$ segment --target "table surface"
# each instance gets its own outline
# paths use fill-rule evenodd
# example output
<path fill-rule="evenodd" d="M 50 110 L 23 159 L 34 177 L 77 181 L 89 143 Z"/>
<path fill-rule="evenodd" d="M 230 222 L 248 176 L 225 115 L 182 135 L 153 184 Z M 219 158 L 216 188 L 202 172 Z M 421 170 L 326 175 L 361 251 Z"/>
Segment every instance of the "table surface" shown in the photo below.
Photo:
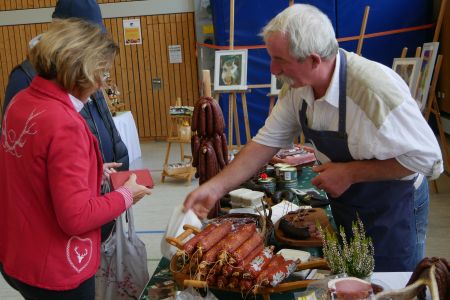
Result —
<path fill-rule="evenodd" d="M 158 300 L 153 295 L 150 299 L 147 292 L 153 287 L 169 281 L 173 281 L 173 277 L 171 272 L 169 269 L 169 260 L 163 257 L 160 261 L 153 275 L 142 293 L 140 300 Z M 372 274 L 372 282 L 380 285 L 387 289 L 397 289 L 405 287 L 406 284 L 410 277 L 411 273 L 409 272 L 399 272 L 391 273 L 381 272 Z M 315 176 L 315 174 L 310 167 L 304 167 L 301 174 L 298 178 L 298 189 L 305 189 L 314 188 L 311 183 L 311 179 Z M 225 292 L 215 289 L 211 289 L 214 295 L 219 299 L 239 299 L 243 298 L 240 293 Z M 271 294 L 270 297 L 271 300 L 288 300 L 295 299 L 294 293 L 302 291 L 302 289 L 293 291 Z M 313 255 L 317 256 L 319 253 L 318 248 L 302 248 L 302 250 L 308 251 Z M 282 245 L 275 240 L 270 242 L 278 248 Z M 261 295 L 255 298 L 252 294 L 251 299 L 262 299 Z M 331 214 L 329 207 L 325 210 L 327 214 Z M 321 195 L 325 195 L 324 191 L 319 191 Z M 286 281 L 291 281 L 296 280 L 291 278 Z"/>
<path fill-rule="evenodd" d="M 411 272 L 376 272 L 372 274 L 371 282 L 380 285 L 386 289 L 399 289 L 405 287 L 411 275 Z M 152 286 L 174 279 L 169 269 L 169 260 L 163 257 L 160 261 L 152 277 L 141 295 L 140 300 L 158 300 L 153 297 L 149 299 L 148 295 L 148 291 Z M 236 299 L 241 299 L 242 297 L 240 293 L 225 292 L 214 288 L 210 290 L 219 300 Z M 295 300 L 294 293 L 304 291 L 304 289 L 300 289 L 287 292 L 270 294 L 270 300 Z M 262 299 L 261 295 L 255 298 L 252 294 L 251 299 Z"/>

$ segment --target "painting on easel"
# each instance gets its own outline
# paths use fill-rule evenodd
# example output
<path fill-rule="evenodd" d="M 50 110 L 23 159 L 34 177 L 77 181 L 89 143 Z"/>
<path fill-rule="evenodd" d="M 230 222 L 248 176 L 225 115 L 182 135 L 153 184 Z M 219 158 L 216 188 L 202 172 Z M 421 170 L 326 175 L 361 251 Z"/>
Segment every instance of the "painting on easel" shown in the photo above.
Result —
<path fill-rule="evenodd" d="M 272 74 L 271 75 L 271 83 L 270 94 L 273 95 L 279 95 L 280 91 L 284 84 L 282 80 L 276 76 Z"/>
<path fill-rule="evenodd" d="M 407 84 L 410 90 L 412 95 L 414 95 L 417 88 L 417 84 L 419 79 L 419 73 L 421 66 L 422 62 L 421 58 L 395 58 L 393 64 L 392 68 Z"/>
<path fill-rule="evenodd" d="M 216 91 L 247 90 L 247 59 L 248 55 L 247 50 L 226 50 L 222 51 L 216 51 L 215 55 L 214 90 Z"/>
<path fill-rule="evenodd" d="M 421 55 L 422 63 L 418 86 L 414 97 L 419 104 L 421 111 L 423 111 L 425 107 L 427 102 L 430 85 L 433 73 L 439 46 L 439 42 L 433 42 L 429 43 L 425 43 L 423 46 Z"/>

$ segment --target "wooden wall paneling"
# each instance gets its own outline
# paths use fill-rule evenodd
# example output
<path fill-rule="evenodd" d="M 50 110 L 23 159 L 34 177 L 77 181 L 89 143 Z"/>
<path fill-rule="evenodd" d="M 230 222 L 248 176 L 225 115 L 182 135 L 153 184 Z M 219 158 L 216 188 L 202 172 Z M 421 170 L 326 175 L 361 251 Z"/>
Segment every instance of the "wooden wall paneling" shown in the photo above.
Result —
<path fill-rule="evenodd" d="M 152 135 L 150 134 L 149 113 L 148 107 L 149 101 L 149 97 L 147 91 L 148 91 L 146 83 L 147 73 L 149 60 L 148 59 L 148 48 L 147 25 L 147 20 L 144 15 L 141 19 L 141 29 L 142 41 L 141 50 L 138 54 L 138 60 L 140 65 L 139 72 L 139 79 L 141 94 L 142 111 L 143 125 L 143 132 L 140 137 L 148 138 Z"/>
<path fill-rule="evenodd" d="M 7 71 L 7 75 L 12 70 L 13 66 L 13 62 L 11 54 L 12 53 L 11 49 L 12 47 L 12 43 L 6 43 L 5 46 L 6 61 Z M 3 26 L 3 34 L 5 41 L 9 41 L 13 38 L 10 36 L 8 28 L 10 26 Z"/>
<path fill-rule="evenodd" d="M 181 97 L 187 105 L 188 94 L 187 91 L 187 84 L 188 80 L 186 77 L 186 48 L 184 44 L 183 33 L 183 31 L 182 14 L 176 14 L 177 39 L 182 48 L 182 55 L 183 63 L 179 65 L 180 71 L 180 79 Z"/>
<path fill-rule="evenodd" d="M 18 63 L 20 63 L 27 57 L 28 53 L 28 42 L 25 30 L 25 25 L 19 25 L 20 38 L 22 47 L 22 56 Z"/>
<path fill-rule="evenodd" d="M 158 16 L 152 16 L 153 26 L 154 39 L 155 47 L 154 46 L 155 54 L 155 59 L 156 69 L 153 78 L 158 78 L 163 79 L 162 73 L 161 56 L 161 52 L 159 43 L 160 39 L 159 28 Z M 158 137 L 163 137 L 163 124 L 165 125 L 166 119 L 162 103 L 164 95 L 162 89 L 154 90 L 154 98 L 155 112 L 159 117 L 156 124 L 157 134 Z"/>
<path fill-rule="evenodd" d="M 176 94 L 175 79 L 175 74 L 174 65 L 176 64 L 170 63 L 169 53 L 168 49 L 170 45 L 173 45 L 171 34 L 171 26 L 170 15 L 165 15 L 164 18 L 165 39 L 166 43 L 165 52 L 167 56 L 168 76 L 167 78 L 169 93 L 168 105 L 171 106 L 171 105 L 175 105 L 176 101 L 176 98 L 180 96 Z M 167 111 L 169 111 L 169 107 L 167 107 Z M 168 124 L 168 128 L 170 128 L 170 124 Z M 167 135 L 170 135 L 169 131 Z"/>
<path fill-rule="evenodd" d="M 171 44 L 174 45 L 182 45 L 180 40 L 178 38 L 177 32 L 176 15 L 171 13 L 170 18 L 170 28 Z M 182 100 L 183 105 L 184 105 L 181 93 L 180 76 L 180 64 L 176 63 L 178 64 L 173 64 L 174 74 L 174 83 L 175 87 L 174 89 L 175 91 L 176 97 L 180 97 Z M 182 51 L 184 51 L 183 48 Z"/>
<path fill-rule="evenodd" d="M 6 68 L 5 69 L 6 64 L 5 49 L 5 40 L 3 37 L 3 31 L 0 27 L 0 81 L 0 122 L 2 122 L 3 108 L 4 97 L 4 93 L 6 86 L 8 78 L 8 74 Z"/>
<path fill-rule="evenodd" d="M 198 72 L 197 61 L 196 44 L 194 18 L 194 14 L 192 13 L 188 13 L 189 33 L 189 39 L 188 43 L 190 48 L 191 56 L 190 54 L 191 66 L 191 84 L 193 92 L 193 99 L 189 99 L 192 106 L 199 97 Z"/>
<path fill-rule="evenodd" d="M 189 29 L 188 18 L 187 14 L 183 14 L 182 17 L 182 23 L 183 39 L 184 55 L 185 65 L 186 67 L 184 76 L 186 76 L 187 84 L 187 99 L 190 104 L 193 100 L 193 96 L 191 72 L 191 62 L 190 60 L 191 50 L 189 46 Z"/>
<path fill-rule="evenodd" d="M 149 98 L 149 105 L 148 103 L 149 111 L 149 117 L 151 136 L 156 138 L 157 134 L 157 126 L 160 122 L 160 116 L 157 112 L 155 103 L 156 101 L 156 94 L 152 86 L 152 78 L 154 78 L 156 74 L 156 61 L 155 48 L 154 33 L 155 27 L 153 23 L 153 17 L 147 15 L 146 19 L 147 25 L 148 46 L 149 66 L 148 70 L 149 74 L 146 81 Z"/>
<path fill-rule="evenodd" d="M 169 111 L 170 99 L 170 93 L 168 68 L 167 45 L 165 38 L 165 30 L 164 15 L 160 15 L 158 18 L 159 36 L 160 36 L 159 40 L 161 57 L 162 75 L 163 80 L 162 85 L 163 97 L 159 100 L 163 100 L 160 103 L 162 118 L 163 122 L 162 123 L 162 133 L 164 136 L 168 136 L 168 120 L 167 116 Z"/>
<path fill-rule="evenodd" d="M 27 54 L 29 50 L 29 42 L 33 37 L 31 31 L 31 27 L 33 27 L 29 24 L 28 24 L 24 26 L 25 32 L 25 37 L 27 49 Z"/>
<path fill-rule="evenodd" d="M 134 46 L 128 45 L 130 46 L 124 46 L 126 58 L 126 70 L 127 74 L 128 86 L 127 94 L 129 99 L 128 98 L 130 105 L 130 109 L 132 112 L 138 129 L 139 131 L 138 122 L 138 117 L 136 114 L 136 97 L 133 74 L 132 49 Z"/>
<path fill-rule="evenodd" d="M 5 1 L 0 1 L 0 11 L 5 11 L 6 10 Z"/>
<path fill-rule="evenodd" d="M 35 6 L 35 1 L 33 0 L 28 0 L 27 5 L 28 9 L 29 7 L 30 9 L 35 8 L 34 4 Z"/>
<path fill-rule="evenodd" d="M 133 82 L 135 94 L 135 114 L 139 135 L 140 136 L 144 134 L 144 130 L 142 110 L 142 102 L 141 104 L 142 98 L 140 88 L 139 70 L 140 66 L 138 59 L 138 54 L 142 49 L 142 45 L 129 45 L 131 52 L 132 64 Z"/>
<path fill-rule="evenodd" d="M 128 82 L 127 75 L 126 56 L 124 43 L 123 30 L 123 18 L 118 18 L 117 21 L 117 25 L 118 33 L 117 31 L 119 42 L 120 52 L 120 70 L 122 81 L 117 83 L 121 92 L 122 96 L 122 101 L 124 102 L 126 110 L 131 110 L 129 97 L 128 94 Z"/>
<path fill-rule="evenodd" d="M 121 64 L 120 53 L 120 48 L 119 50 L 114 61 L 114 64 L 110 72 L 111 78 L 113 83 L 117 85 L 121 94 L 119 97 L 120 101 L 123 101 L 123 92 L 121 88 L 118 86 L 122 86 Z M 111 35 L 116 44 L 119 45 L 118 28 L 116 19 L 105 19 L 104 21 L 106 29 Z"/>
<path fill-rule="evenodd" d="M 18 28 L 18 26 L 10 26 L 10 35 L 11 41 L 10 39 L 12 51 L 12 60 L 13 66 L 16 66 L 18 62 L 21 55 L 21 49 L 20 34 Z"/>
<path fill-rule="evenodd" d="M 13 0 L 4 0 L 5 4 L 5 10 L 10 10 L 11 8 L 11 1 Z"/>

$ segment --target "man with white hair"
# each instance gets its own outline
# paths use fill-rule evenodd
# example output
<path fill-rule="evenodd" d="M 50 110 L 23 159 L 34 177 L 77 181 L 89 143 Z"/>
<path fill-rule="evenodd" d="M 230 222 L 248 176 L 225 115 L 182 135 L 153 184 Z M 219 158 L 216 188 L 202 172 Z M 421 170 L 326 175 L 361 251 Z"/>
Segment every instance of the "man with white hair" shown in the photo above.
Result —
<path fill-rule="evenodd" d="M 427 180 L 423 177 L 435 179 L 443 172 L 442 155 L 435 136 L 423 117 L 406 84 L 394 71 L 387 67 L 339 48 L 331 22 L 321 11 L 311 5 L 297 4 L 285 9 L 265 26 L 262 33 L 271 60 L 270 71 L 288 84 L 289 88 L 282 92 L 274 109 L 258 133 L 240 152 L 232 163 L 219 174 L 188 195 L 184 203 L 185 209 L 192 208 L 197 215 L 204 217 L 218 199 L 230 190 L 249 178 L 275 155 L 279 149 L 291 146 L 294 138 L 302 132 L 307 140 L 315 146 L 317 158 L 322 163 L 312 169 L 318 174 L 311 180 L 315 186 L 327 192 L 336 224 L 345 228 L 347 235 L 352 235 L 351 226 L 358 216 L 364 224 L 368 235 L 372 238 L 375 250 L 375 271 L 411 271 L 424 255 L 424 247 L 429 201 Z"/>

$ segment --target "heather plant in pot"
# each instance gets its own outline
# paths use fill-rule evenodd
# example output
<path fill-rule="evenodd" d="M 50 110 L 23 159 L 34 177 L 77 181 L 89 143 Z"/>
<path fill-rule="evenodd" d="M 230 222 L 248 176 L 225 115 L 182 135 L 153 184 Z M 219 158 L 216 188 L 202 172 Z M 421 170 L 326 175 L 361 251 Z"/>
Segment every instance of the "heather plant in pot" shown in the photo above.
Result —
<path fill-rule="evenodd" d="M 324 257 L 333 273 L 338 274 L 345 273 L 346 275 L 363 279 L 369 278 L 374 269 L 374 250 L 372 241 L 370 237 L 366 237 L 364 227 L 362 222 L 358 217 L 356 221 L 352 223 L 352 229 L 353 237 L 348 239 L 342 226 L 339 229 L 339 236 L 335 233 L 327 230 L 318 225 L 319 233 L 322 240 Z"/>

